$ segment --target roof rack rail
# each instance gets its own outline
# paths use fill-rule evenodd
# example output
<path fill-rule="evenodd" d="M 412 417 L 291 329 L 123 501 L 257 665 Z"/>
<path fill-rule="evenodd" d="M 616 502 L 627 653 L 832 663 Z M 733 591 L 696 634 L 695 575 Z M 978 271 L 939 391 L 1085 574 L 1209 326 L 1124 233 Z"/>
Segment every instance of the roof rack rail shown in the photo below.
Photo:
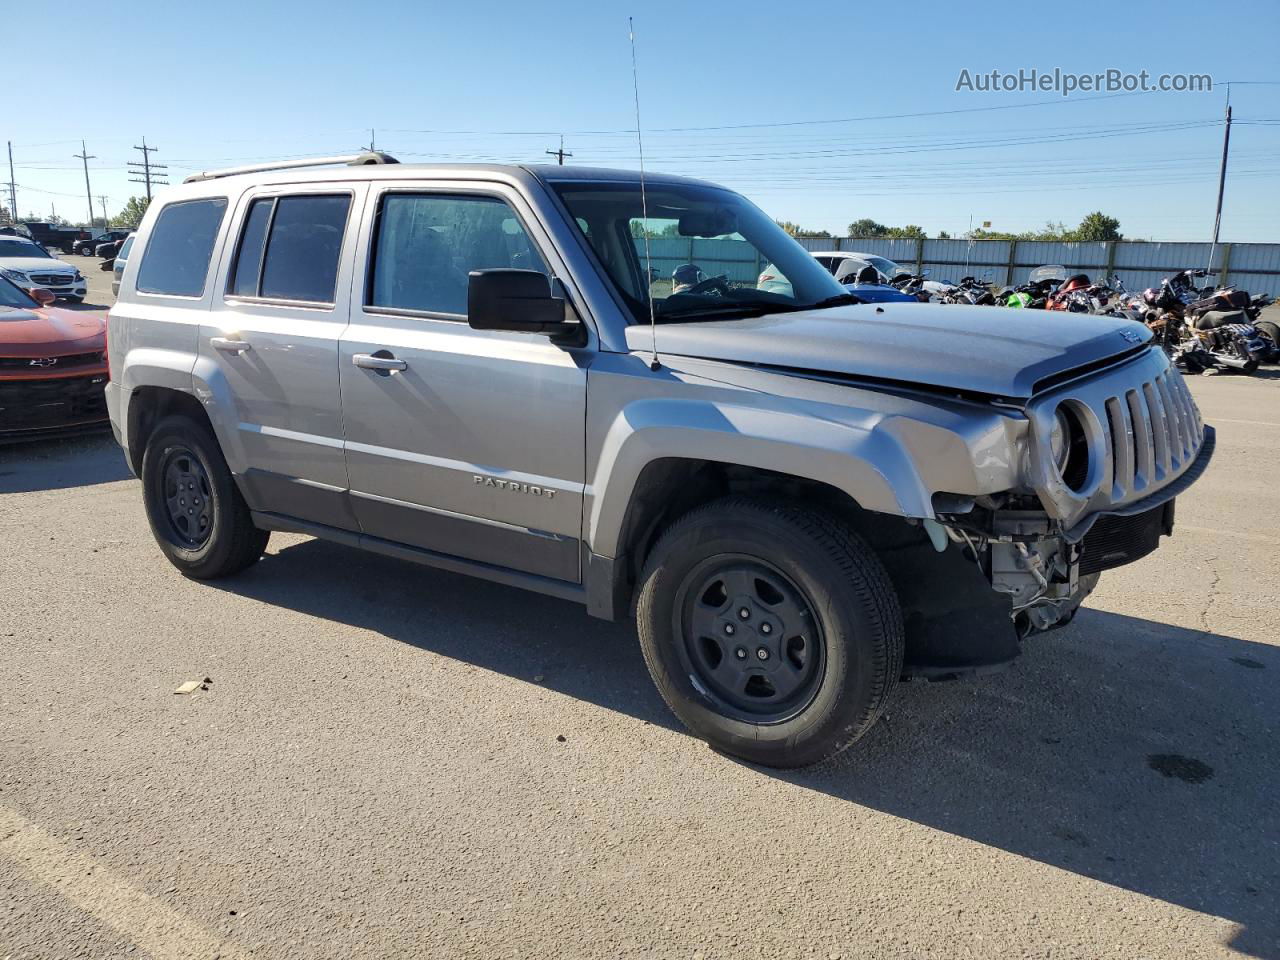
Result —
<path fill-rule="evenodd" d="M 186 177 L 183 183 L 192 183 L 250 173 L 318 166 L 339 165 L 360 166 L 364 165 L 395 164 L 400 161 L 384 152 L 366 151 L 358 154 L 284 161 L 205 171 Z"/>

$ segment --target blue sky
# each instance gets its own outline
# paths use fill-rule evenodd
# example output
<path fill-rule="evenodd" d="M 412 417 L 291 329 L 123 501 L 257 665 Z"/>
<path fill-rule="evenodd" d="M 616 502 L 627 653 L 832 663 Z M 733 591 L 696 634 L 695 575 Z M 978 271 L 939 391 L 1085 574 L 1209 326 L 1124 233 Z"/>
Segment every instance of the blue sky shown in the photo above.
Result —
<path fill-rule="evenodd" d="M 13 140 L 19 211 L 84 219 L 86 203 L 78 140 L 88 143 L 93 194 L 107 194 L 112 213 L 143 186 L 129 182 L 124 166 L 145 134 L 174 180 L 195 170 L 268 158 L 353 151 L 367 144 L 372 126 L 378 146 L 405 160 L 543 161 L 562 130 L 575 162 L 635 168 L 636 157 L 627 15 L 635 16 L 648 168 L 700 176 L 740 189 L 776 217 L 838 232 L 859 217 L 963 234 L 972 218 L 1020 231 L 1101 209 L 1119 218 L 1126 236 L 1179 240 L 1207 239 L 1212 227 L 1226 81 L 1280 81 L 1280 5 L 1273 0 L 1227 3 L 1032 3 L 869 5 L 749 3 L 482 3 L 222 2 L 179 13 L 185 4 L 132 0 L 98 8 L 39 57 L 62 68 L 28 75 L 31 90 L 10 100 L 39 106 L 9 113 L 4 138 Z M 1280 84 L 1232 86 L 1235 123 L 1222 234 L 1227 241 L 1280 241 L 1280 121 L 1280 99 Z M 1032 68 L 1086 73 L 1108 69 L 1213 75 L 1214 92 L 1117 96 L 955 92 L 959 73 Z M 48 24 L 48 5 L 16 2 L 7 7 L 6 35 L 39 38 Z M 104 94 L 104 57 L 118 79 Z M 81 63 L 90 94 L 69 79 Z M 933 116 L 856 119 L 975 109 Z"/>

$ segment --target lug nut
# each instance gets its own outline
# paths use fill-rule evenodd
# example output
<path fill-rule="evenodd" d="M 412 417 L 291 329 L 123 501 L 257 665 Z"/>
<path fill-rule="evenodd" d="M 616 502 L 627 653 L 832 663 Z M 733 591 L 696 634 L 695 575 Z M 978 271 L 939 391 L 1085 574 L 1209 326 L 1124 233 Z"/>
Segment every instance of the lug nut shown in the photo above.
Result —
<path fill-rule="evenodd" d="M 724 631 L 726 635 L 732 636 L 735 632 L 735 627 L 729 623 L 724 624 Z"/>
<path fill-rule="evenodd" d="M 767 661 L 770 655 L 768 650 L 763 647 L 757 648 L 757 658 L 762 661 Z"/>
<path fill-rule="evenodd" d="M 750 612 L 748 608 L 744 607 L 739 610 L 739 615 L 740 619 L 745 620 L 750 619 Z"/>
<path fill-rule="evenodd" d="M 748 654 L 747 650 L 743 647 L 737 647 L 735 650 L 735 654 L 736 658 L 740 660 L 744 660 L 747 658 Z"/>
<path fill-rule="evenodd" d="M 768 622 L 761 624 L 760 629 L 761 634 L 768 635 L 772 633 L 772 627 Z"/>

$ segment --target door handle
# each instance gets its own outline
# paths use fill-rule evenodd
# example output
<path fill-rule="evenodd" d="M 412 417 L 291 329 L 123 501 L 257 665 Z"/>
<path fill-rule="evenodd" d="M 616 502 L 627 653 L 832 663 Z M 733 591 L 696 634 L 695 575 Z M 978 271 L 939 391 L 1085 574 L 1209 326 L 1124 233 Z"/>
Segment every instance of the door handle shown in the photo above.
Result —
<path fill-rule="evenodd" d="M 387 351 L 383 350 L 373 354 L 358 353 L 353 355 L 352 360 L 355 366 L 384 373 L 389 373 L 406 370 L 408 366 L 407 362 L 396 358 Z"/>
<path fill-rule="evenodd" d="M 252 345 L 246 341 L 230 339 L 225 337 L 210 337 L 210 344 L 216 349 L 220 351 L 237 355 L 247 352 L 252 350 Z"/>

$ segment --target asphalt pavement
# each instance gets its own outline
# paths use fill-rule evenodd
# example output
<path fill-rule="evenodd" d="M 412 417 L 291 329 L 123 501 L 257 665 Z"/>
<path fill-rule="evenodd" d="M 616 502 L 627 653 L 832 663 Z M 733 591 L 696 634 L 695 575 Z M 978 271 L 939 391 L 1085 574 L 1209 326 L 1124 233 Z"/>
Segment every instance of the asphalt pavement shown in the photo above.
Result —
<path fill-rule="evenodd" d="M 108 436 L 0 448 L 0 958 L 121 957 L 694 957 L 711 958 L 1280 957 L 1280 616 L 1276 584 L 1280 523 L 1275 510 L 1280 371 L 1189 380 L 1219 442 L 1214 464 L 1178 505 L 1177 533 L 1149 558 L 1108 574 L 1071 627 L 1029 642 L 1012 670 L 972 681 L 902 685 L 886 716 L 862 742 L 826 766 L 784 774 L 725 759 L 679 729 L 648 680 L 631 626 L 593 621 L 576 605 L 291 535 L 274 534 L 266 558 L 240 577 L 210 585 L 182 579 L 153 545 L 134 481 Z M 174 695 L 190 679 L 208 688 Z"/>

